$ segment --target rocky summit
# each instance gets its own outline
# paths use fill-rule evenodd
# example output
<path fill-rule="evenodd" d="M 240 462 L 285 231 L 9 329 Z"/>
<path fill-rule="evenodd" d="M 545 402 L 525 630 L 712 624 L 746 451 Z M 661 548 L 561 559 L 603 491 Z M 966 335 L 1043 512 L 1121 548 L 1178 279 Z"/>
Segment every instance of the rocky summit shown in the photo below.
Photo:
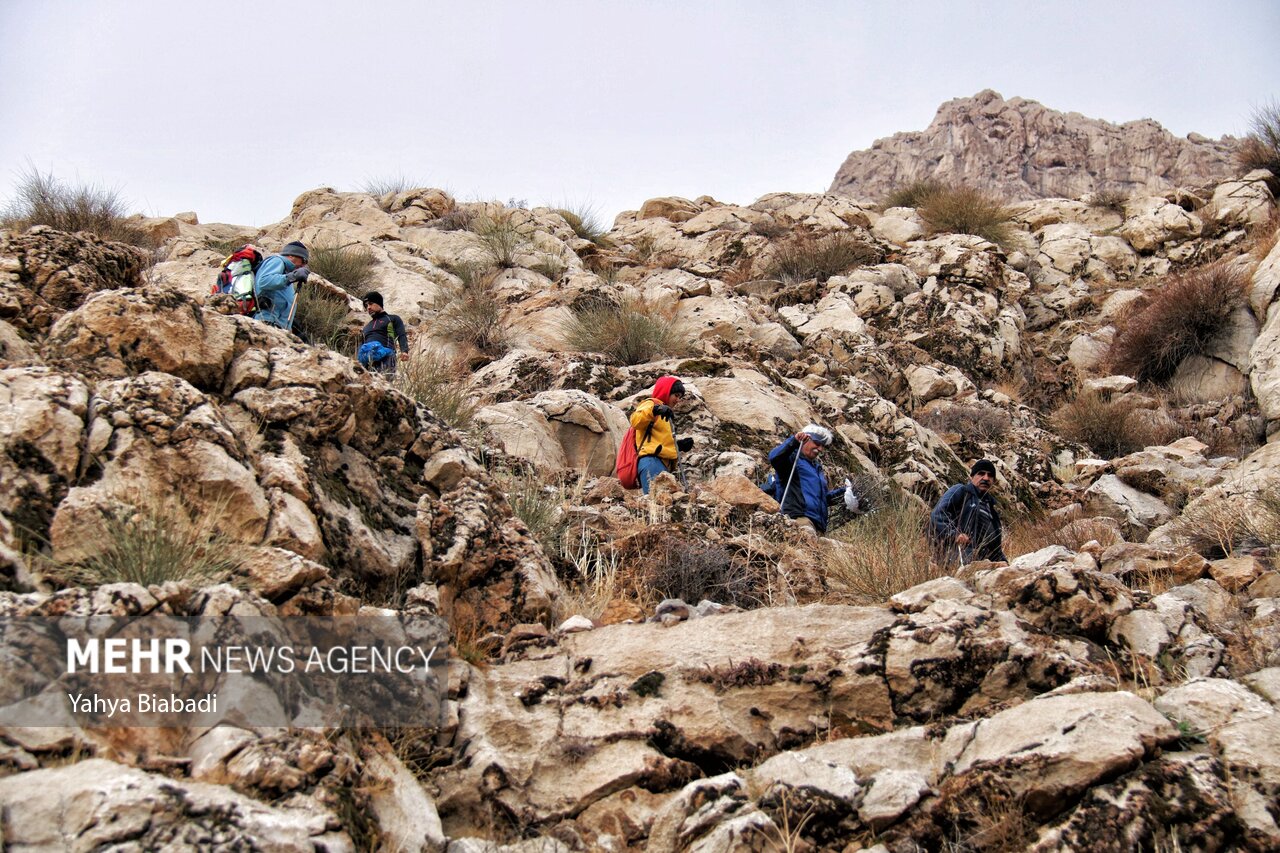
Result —
<path fill-rule="evenodd" d="M 1011 200 L 1057 197 L 1076 198 L 1090 193 L 1157 194 L 1179 187 L 1191 187 L 1218 182 L 1233 175 L 1233 153 L 1239 141 L 1229 137 L 1216 141 L 1194 133 L 1180 139 L 1149 118 L 1119 124 L 1050 109 L 1033 100 L 1016 97 L 1006 100 L 990 89 L 944 103 L 924 131 L 902 133 L 874 142 L 870 149 L 851 152 L 835 175 L 829 192 L 877 200 L 914 181 L 929 180 L 953 182 L 987 190 Z"/>
<path fill-rule="evenodd" d="M 898 141 L 872 151 L 880 167 L 846 167 L 833 194 L 774 193 L 743 207 L 706 198 L 653 198 L 604 229 L 576 212 L 458 201 L 440 189 L 406 188 L 379 196 L 321 188 L 300 194 L 287 218 L 264 229 L 201 223 L 194 214 L 134 221 L 156 249 L 37 227 L 0 231 L 0 632 L 7 673 L 0 694 L 0 833 L 6 850 L 557 851 L 1277 850 L 1280 844 L 1280 220 L 1267 171 L 1223 176 L 1225 147 L 1205 141 L 1168 142 L 1148 123 L 1113 130 L 988 93 L 945 106 L 930 135 L 971 114 L 973 160 L 926 153 L 893 160 Z M 200 695 L 234 703 L 235 714 L 145 728 L 67 708 L 62 648 L 70 636 L 125 643 L 146 663 L 143 625 L 161 618 L 187 647 L 277 648 L 300 626 L 344 624 L 337 641 L 370 637 L 439 650 L 432 714 L 387 687 L 335 705 L 332 695 L 361 678 L 353 651 L 336 686 L 292 670 L 283 681 L 192 674 Z M 989 236 L 943 229 L 911 207 L 879 208 L 846 195 L 920 175 L 962 178 L 986 172 L 1048 197 L 1014 204 Z M 814 421 L 834 433 L 823 460 L 833 486 L 849 480 L 859 509 L 837 505 L 821 538 L 794 526 L 760 487 L 771 448 Z M 981 457 L 994 463 L 1007 562 L 965 562 L 934 553 L 924 537 L 928 508 Z M 211 286 L 225 257 L 247 242 L 272 252 L 298 239 L 312 254 L 292 333 L 254 320 Z M 673 418 L 692 446 L 643 496 L 612 476 L 631 410 L 665 374 L 686 386 Z M 394 376 L 368 370 L 354 358 L 369 290 L 407 324 L 411 348 Z M 1054 122 L 1081 144 L 1031 171 L 1019 157 Z M 1132 191 L 1119 201 L 1079 198 L 1097 176 Z M 370 725 L 362 710 L 404 713 L 392 724 Z M 1096 170 L 1075 154 L 1112 158 Z"/>

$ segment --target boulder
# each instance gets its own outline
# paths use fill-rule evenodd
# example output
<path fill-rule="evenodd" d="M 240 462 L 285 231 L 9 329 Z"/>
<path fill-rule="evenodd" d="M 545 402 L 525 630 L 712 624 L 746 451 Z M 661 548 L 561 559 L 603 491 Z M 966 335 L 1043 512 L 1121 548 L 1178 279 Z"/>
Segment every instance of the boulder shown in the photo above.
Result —
<path fill-rule="evenodd" d="M 70 838 L 81 848 L 134 847 L 145 849 L 179 849 L 254 848 L 311 853 L 320 846 L 350 845 L 350 840 L 338 830 L 339 821 L 313 798 L 287 805 L 268 805 L 221 786 L 176 779 L 127 767 L 102 759 L 89 759 L 67 766 L 0 778 L 0 801 L 5 802 L 5 846 L 21 849 L 65 849 Z"/>

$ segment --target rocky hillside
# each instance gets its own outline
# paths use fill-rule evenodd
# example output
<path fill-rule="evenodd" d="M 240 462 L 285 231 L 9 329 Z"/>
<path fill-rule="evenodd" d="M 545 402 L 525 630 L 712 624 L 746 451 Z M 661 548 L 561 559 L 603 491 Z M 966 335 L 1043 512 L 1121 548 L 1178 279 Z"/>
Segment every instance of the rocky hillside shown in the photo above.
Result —
<path fill-rule="evenodd" d="M 141 615 L 163 613 L 247 643 L 285 616 L 358 614 L 407 632 L 448 631 L 450 658 L 443 721 L 391 729 L 327 727 L 300 715 L 287 727 L 104 728 L 59 711 L 44 726 L 0 725 L 0 833 L 10 849 L 530 850 L 1267 850 L 1280 846 L 1280 442 L 1280 220 L 1263 172 L 1208 187 L 1132 196 L 1113 208 L 1055 197 L 1017 205 L 1006 241 L 929 231 L 912 208 L 882 211 L 840 195 L 771 194 L 744 208 L 702 199 L 654 198 L 600 234 L 569 212 L 464 202 L 431 188 L 374 196 L 317 189 L 299 196 L 288 218 L 261 231 L 179 217 L 141 222 L 162 246 L 156 253 L 41 228 L 0 237 L 0 629 L 16 665 L 0 691 L 0 710 L 41 699 L 30 653 L 50 639 L 13 629 L 36 619 L 122 637 Z M 828 472 L 853 479 L 871 512 L 837 519 L 826 539 L 806 539 L 756 486 L 769 448 L 812 420 L 834 429 Z M 921 512 L 979 456 L 995 460 L 1011 562 L 942 570 L 921 542 Z M 208 289 L 222 256 L 246 240 L 273 250 L 296 238 L 313 248 L 297 336 L 253 322 Z M 1111 372 L 1140 318 L 1209 273 L 1239 284 L 1214 332 L 1156 379 Z M 629 409 L 669 372 L 689 389 L 675 416 L 694 447 L 647 499 L 608 476 Z M 414 354 L 394 383 L 356 365 L 349 344 L 367 288 L 409 323 Z M 151 579 L 103 575 L 103 560 L 148 513 L 198 539 Z M 209 555 L 224 556 L 217 574 L 178 570 Z"/>
<path fill-rule="evenodd" d="M 1179 139 L 1148 118 L 1117 125 L 1075 113 L 1061 113 L 1031 100 L 1016 97 L 1006 101 L 995 91 L 985 90 L 972 97 L 945 102 L 925 131 L 901 133 L 875 142 L 870 149 L 851 152 L 837 172 L 829 191 L 862 199 L 881 199 L 895 190 L 924 179 L 955 182 L 991 191 L 1011 200 L 1056 197 L 1074 198 L 1103 191 L 1127 194 L 1160 194 L 1175 188 L 1213 184 L 1232 175 L 1235 139 L 1212 140 L 1196 134 Z"/>

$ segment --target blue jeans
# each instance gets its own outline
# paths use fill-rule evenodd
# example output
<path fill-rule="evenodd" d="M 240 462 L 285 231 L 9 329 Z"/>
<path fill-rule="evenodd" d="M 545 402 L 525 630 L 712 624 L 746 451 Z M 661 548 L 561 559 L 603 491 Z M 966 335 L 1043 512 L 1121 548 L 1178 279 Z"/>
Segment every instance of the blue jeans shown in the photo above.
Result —
<path fill-rule="evenodd" d="M 640 457 L 638 461 L 638 477 L 641 489 L 644 494 L 648 494 L 651 480 L 659 474 L 668 470 L 662 460 L 654 455 Z"/>

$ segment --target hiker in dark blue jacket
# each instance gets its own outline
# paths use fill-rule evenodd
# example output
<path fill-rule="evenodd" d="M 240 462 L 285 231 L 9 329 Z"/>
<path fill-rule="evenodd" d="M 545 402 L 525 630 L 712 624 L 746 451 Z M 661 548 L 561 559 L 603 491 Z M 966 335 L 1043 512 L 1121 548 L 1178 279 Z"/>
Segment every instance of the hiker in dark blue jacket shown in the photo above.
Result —
<path fill-rule="evenodd" d="M 994 500 L 989 493 L 995 483 L 996 471 L 994 464 L 987 459 L 980 459 L 972 466 L 969 482 L 954 485 L 939 499 L 930 516 L 930 533 L 940 562 L 952 565 L 958 560 L 963 564 L 975 560 L 1008 561 L 1002 549 L 1002 525 Z"/>
<path fill-rule="evenodd" d="M 833 439 L 830 429 L 811 423 L 798 433 L 789 437 L 769 453 L 769 461 L 777 476 L 777 497 L 781 513 L 820 534 L 826 532 L 828 526 L 829 506 L 843 497 L 852 512 L 857 510 L 857 499 L 849 485 L 829 490 L 826 475 L 818 458 L 822 449 L 829 447 Z"/>
<path fill-rule="evenodd" d="M 385 374 L 394 375 L 397 367 L 396 344 L 398 343 L 401 354 L 407 358 L 409 353 L 408 341 L 404 323 L 399 316 L 386 313 L 383 307 L 383 297 L 379 292 L 369 291 L 362 300 L 365 309 L 372 318 L 362 329 L 362 343 L 357 354 L 358 361 L 365 366 Z"/>
<path fill-rule="evenodd" d="M 301 242 L 294 241 L 284 246 L 279 254 L 270 256 L 263 260 L 255 275 L 254 286 L 257 308 L 254 318 L 291 332 L 296 309 L 296 283 L 307 280 L 310 273 L 308 266 L 309 254 L 307 247 Z"/>

